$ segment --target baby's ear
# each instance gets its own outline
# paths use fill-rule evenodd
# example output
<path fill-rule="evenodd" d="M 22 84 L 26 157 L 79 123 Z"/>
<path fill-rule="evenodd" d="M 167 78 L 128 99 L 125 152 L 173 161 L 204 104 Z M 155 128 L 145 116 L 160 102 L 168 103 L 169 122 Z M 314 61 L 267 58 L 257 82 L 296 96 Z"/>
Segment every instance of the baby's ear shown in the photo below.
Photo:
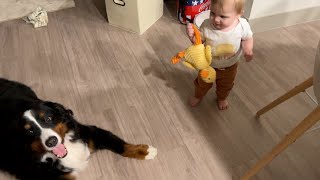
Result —
<path fill-rule="evenodd" d="M 240 15 L 239 13 L 239 17 L 243 16 L 244 14 L 244 10 L 241 10 Z"/>

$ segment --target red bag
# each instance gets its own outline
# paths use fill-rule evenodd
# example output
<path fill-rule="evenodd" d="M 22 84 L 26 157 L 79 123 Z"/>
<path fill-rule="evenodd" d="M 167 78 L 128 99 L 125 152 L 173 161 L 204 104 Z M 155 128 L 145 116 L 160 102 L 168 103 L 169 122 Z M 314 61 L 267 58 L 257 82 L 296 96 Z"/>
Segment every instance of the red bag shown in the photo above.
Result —
<path fill-rule="evenodd" d="M 198 14 L 202 12 L 202 11 L 209 10 L 211 5 L 211 0 L 177 0 L 177 11 L 178 21 L 179 19 L 180 23 L 185 24 L 188 22 L 193 22 L 194 17 Z"/>

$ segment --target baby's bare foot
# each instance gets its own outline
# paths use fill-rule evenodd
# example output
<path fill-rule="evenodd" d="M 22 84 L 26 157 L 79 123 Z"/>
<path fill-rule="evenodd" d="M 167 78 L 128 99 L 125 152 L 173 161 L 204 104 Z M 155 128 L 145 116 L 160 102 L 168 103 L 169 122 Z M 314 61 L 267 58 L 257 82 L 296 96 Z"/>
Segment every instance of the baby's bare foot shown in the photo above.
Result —
<path fill-rule="evenodd" d="M 226 100 L 218 100 L 217 103 L 219 110 L 224 110 L 228 109 L 229 105 L 228 101 Z"/>
<path fill-rule="evenodd" d="M 197 106 L 200 102 L 201 99 L 197 98 L 193 96 L 192 95 L 189 99 L 189 103 L 192 107 Z"/>

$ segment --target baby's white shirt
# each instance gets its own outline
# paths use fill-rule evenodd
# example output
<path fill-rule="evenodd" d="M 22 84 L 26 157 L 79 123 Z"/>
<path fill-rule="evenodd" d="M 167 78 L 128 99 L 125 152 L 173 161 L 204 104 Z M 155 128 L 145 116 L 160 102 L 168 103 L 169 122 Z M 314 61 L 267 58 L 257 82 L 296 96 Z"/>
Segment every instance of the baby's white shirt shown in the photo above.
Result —
<path fill-rule="evenodd" d="M 253 33 L 252 32 L 249 24 L 245 18 L 239 18 L 239 23 L 232 29 L 226 32 L 216 29 L 213 25 L 210 19 L 204 20 L 200 27 L 201 35 L 206 44 L 211 46 L 212 50 L 212 56 L 213 58 L 211 66 L 215 68 L 224 68 L 229 67 L 233 65 L 240 60 L 242 54 L 241 41 L 252 37 Z"/>

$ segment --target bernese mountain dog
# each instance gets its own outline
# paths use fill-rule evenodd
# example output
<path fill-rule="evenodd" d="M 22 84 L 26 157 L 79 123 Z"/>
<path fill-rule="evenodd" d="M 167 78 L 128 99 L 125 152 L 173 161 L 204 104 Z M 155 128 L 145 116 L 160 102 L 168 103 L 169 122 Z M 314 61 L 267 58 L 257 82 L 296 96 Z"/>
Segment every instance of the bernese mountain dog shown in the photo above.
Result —
<path fill-rule="evenodd" d="M 142 144 L 134 145 L 126 142 L 112 133 L 95 126 L 83 125 L 76 120 L 71 110 L 56 102 L 45 101 L 38 98 L 34 91 L 29 87 L 21 83 L 0 78 L 0 113 L 1 117 L 0 132 L 1 142 L 0 155 L 0 169 L 14 175 L 17 179 L 30 180 L 76 179 L 76 174 L 87 166 L 90 154 L 98 150 L 108 149 L 122 156 L 144 160 L 145 159 L 153 159 L 157 154 L 157 149 L 151 146 Z"/>

